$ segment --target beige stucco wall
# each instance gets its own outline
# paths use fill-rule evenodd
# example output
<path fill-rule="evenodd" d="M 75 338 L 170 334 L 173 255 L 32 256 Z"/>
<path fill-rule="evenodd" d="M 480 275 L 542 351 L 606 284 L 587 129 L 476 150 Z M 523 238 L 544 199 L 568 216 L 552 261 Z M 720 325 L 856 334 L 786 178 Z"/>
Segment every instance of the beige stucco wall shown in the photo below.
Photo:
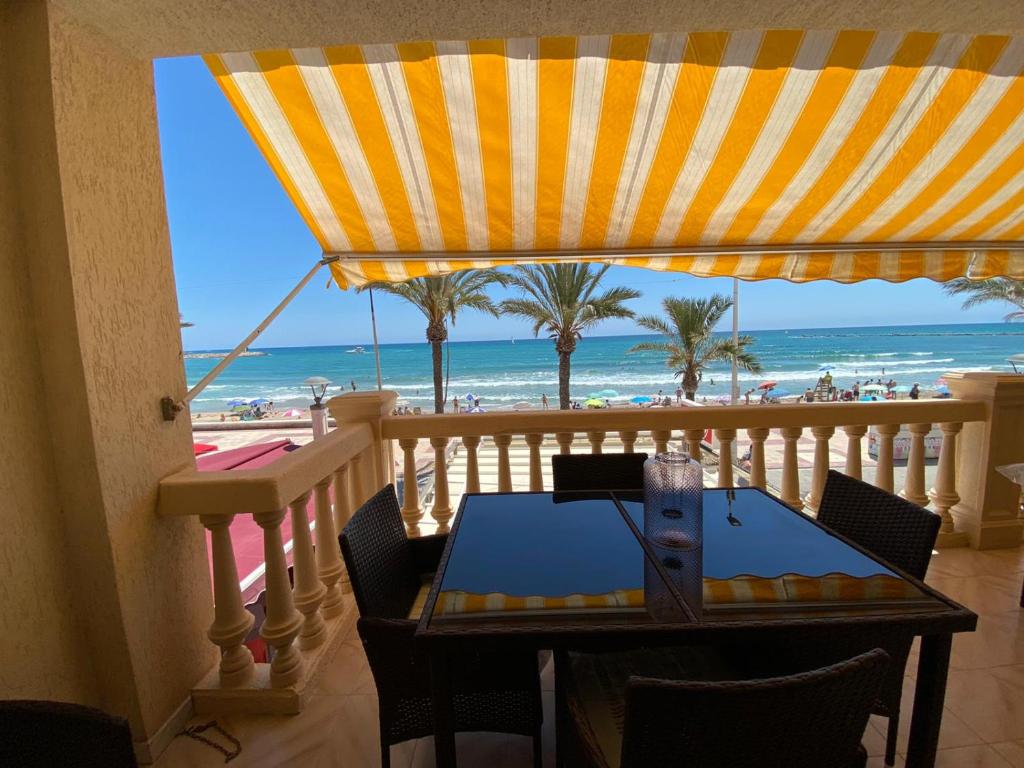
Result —
<path fill-rule="evenodd" d="M 31 496 L 35 485 L 49 489 L 41 498 L 54 522 L 36 535 L 37 545 L 57 562 L 41 562 L 42 582 L 19 585 L 16 600 L 43 605 L 39 626 L 54 638 L 55 652 L 70 669 L 91 669 L 96 681 L 94 694 L 84 685 L 51 690 L 62 698 L 90 701 L 130 719 L 137 739 L 148 739 L 187 698 L 191 687 L 215 662 L 215 650 L 203 636 L 213 613 L 202 529 L 195 520 L 158 518 L 154 512 L 159 478 L 191 462 L 189 423 L 163 423 L 158 403 L 162 395 L 183 396 L 184 381 L 156 125 L 151 63 L 129 58 L 102 36 L 35 2 L 14 4 L 4 25 L 12 66 L 0 69 L 10 99 L 11 141 L 3 142 L 16 195 L 0 197 L 6 217 L 12 207 L 22 226 L 14 277 L 2 290 L 14 290 L 22 301 L 0 308 L 15 315 L 21 334 L 0 333 L 0 359 L 19 356 L 21 345 L 37 349 L 35 366 L 17 374 L 17 399 L 33 403 L 18 427 L 31 436 L 33 416 L 50 442 L 26 476 L 13 478 L 19 497 Z M 64 624 L 63 614 L 74 615 L 81 626 L 75 650 L 66 648 Z M 45 666 L 51 661 L 35 651 L 31 664 Z M 23 463 L 15 455 L 6 467 L 17 468 Z"/>
<path fill-rule="evenodd" d="M 14 175 L 16 153 L 9 77 L 0 77 L 0 330 L 0 467 L 0 519 L 4 525 L 0 543 L 0 689 L 3 697 L 48 698 L 97 704 L 96 682 L 83 647 L 83 628 L 75 609 L 74 579 L 65 564 L 68 555 L 54 467 L 51 438 L 41 398 L 42 370 L 30 297 L 29 254 L 23 246 L 18 207 L 19 187 Z M 13 6 L 0 4 L 0 73 L 16 73 L 25 62 L 14 62 Z"/>
<path fill-rule="evenodd" d="M 498 0 L 312 0 L 291 3 L 278 0 L 131 0 L 55 0 L 84 22 L 104 31 L 138 55 L 152 57 L 269 48 L 315 46 L 353 42 L 396 42 L 409 40 L 468 39 L 533 35 L 569 35 L 667 31 L 759 29 L 763 28 L 907 30 L 1020 34 L 1024 29 L 1024 15 L 1019 0 L 841 0 L 731 0 L 720 2 L 697 0 Z"/>

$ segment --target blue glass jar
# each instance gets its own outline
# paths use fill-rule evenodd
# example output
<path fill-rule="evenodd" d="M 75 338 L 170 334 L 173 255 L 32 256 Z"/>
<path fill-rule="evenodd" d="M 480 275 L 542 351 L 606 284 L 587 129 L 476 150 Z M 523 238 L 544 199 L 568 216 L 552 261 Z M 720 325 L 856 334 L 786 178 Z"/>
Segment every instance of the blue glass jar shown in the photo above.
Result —
<path fill-rule="evenodd" d="M 644 462 L 644 509 L 645 539 L 654 544 L 675 549 L 692 549 L 702 546 L 702 513 L 703 471 L 700 463 L 685 453 L 659 453 Z"/>

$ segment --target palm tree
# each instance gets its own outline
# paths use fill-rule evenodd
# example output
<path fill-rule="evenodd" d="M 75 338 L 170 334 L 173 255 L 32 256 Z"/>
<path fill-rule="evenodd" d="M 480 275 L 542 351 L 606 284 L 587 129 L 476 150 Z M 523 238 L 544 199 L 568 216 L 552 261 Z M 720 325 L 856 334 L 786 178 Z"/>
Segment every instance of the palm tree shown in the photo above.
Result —
<path fill-rule="evenodd" d="M 682 376 L 682 388 L 687 399 L 694 400 L 705 367 L 713 361 L 730 361 L 735 357 L 740 368 L 753 373 L 762 373 L 762 366 L 755 356 L 746 349 L 753 343 L 753 338 L 745 335 L 739 337 L 735 346 L 730 339 L 715 337 L 713 330 L 732 305 L 732 301 L 724 295 L 716 294 L 706 299 L 699 299 L 666 297 L 662 302 L 665 318 L 654 316 L 637 317 L 637 323 L 647 329 L 662 335 L 666 341 L 640 343 L 631 348 L 628 352 L 653 351 L 666 353 L 666 366 L 676 369 L 674 376 Z"/>
<path fill-rule="evenodd" d="M 966 309 L 989 302 L 1006 302 L 1017 307 L 1003 318 L 1006 322 L 1024 319 L 1024 281 L 1000 277 L 983 280 L 971 280 L 964 277 L 951 280 L 944 285 L 945 292 L 950 295 L 967 295 L 961 307 Z"/>
<path fill-rule="evenodd" d="M 443 413 L 445 402 L 442 383 L 442 345 L 448 337 L 447 321 L 454 325 L 459 310 L 473 309 L 497 316 L 498 310 L 484 289 L 493 282 L 504 283 L 504 275 L 490 270 L 468 270 L 447 275 L 416 278 L 401 283 L 375 282 L 362 286 L 359 291 L 371 289 L 401 297 L 418 308 L 427 317 L 426 339 L 431 345 L 433 369 L 434 403 L 434 413 Z"/>
<path fill-rule="evenodd" d="M 640 293 L 632 288 L 615 287 L 598 294 L 599 284 L 609 266 L 596 267 L 585 263 L 576 264 L 559 263 L 517 267 L 507 278 L 507 282 L 521 291 L 523 297 L 502 301 L 501 312 L 523 317 L 533 322 L 534 336 L 543 328 L 554 341 L 559 360 L 559 403 L 561 409 L 569 409 L 570 357 L 584 331 L 604 319 L 633 317 L 634 313 L 623 305 L 624 301 L 640 297 Z"/>

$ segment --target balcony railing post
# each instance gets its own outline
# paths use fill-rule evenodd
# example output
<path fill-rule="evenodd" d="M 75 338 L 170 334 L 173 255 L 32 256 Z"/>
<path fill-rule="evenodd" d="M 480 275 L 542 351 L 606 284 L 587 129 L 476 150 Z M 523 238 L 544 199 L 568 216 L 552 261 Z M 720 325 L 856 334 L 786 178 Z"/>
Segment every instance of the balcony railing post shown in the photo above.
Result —
<path fill-rule="evenodd" d="M 325 592 L 320 608 L 323 618 L 332 618 L 341 614 L 343 609 L 342 589 L 339 582 L 344 570 L 339 547 L 334 517 L 332 512 L 330 494 L 332 477 L 328 476 L 316 485 L 314 493 L 315 505 L 315 526 L 316 544 L 315 552 L 318 576 L 324 588 Z"/>
<path fill-rule="evenodd" d="M 815 443 L 811 488 L 805 500 L 805 505 L 810 509 L 817 512 L 823 491 L 829 467 L 829 454 L 830 440 L 834 433 L 835 428 L 831 426 L 815 426 L 811 428 Z"/>
<path fill-rule="evenodd" d="M 935 483 L 929 494 L 934 510 L 942 519 L 937 545 L 941 547 L 962 546 L 967 544 L 966 534 L 956 531 L 954 520 L 949 510 L 961 501 L 956 490 L 957 437 L 964 425 L 960 422 L 945 422 L 939 424 L 943 436 L 935 479 Z"/>
<path fill-rule="evenodd" d="M 867 425 L 850 425 L 842 427 L 847 436 L 847 446 L 845 468 L 845 474 L 856 479 L 862 479 L 862 439 L 867 432 Z"/>
<path fill-rule="evenodd" d="M 333 475 L 333 493 L 334 497 L 333 514 L 336 534 L 340 535 L 353 513 L 349 484 L 349 467 L 347 463 L 337 468 Z M 340 591 L 344 594 L 351 593 L 351 584 L 343 562 L 339 580 Z"/>
<path fill-rule="evenodd" d="M 766 490 L 766 473 L 764 449 L 764 444 L 770 433 L 769 428 L 765 427 L 747 428 L 747 434 L 750 440 L 750 482 L 752 486 Z"/>
<path fill-rule="evenodd" d="M 214 619 L 208 631 L 208 638 L 222 650 L 219 671 L 221 685 L 228 687 L 243 685 L 251 679 L 254 669 L 254 663 L 251 651 L 242 643 L 254 624 L 254 616 L 243 607 L 236 563 L 229 531 L 233 516 L 204 516 L 200 516 L 200 522 L 210 531 L 214 594 Z"/>
<path fill-rule="evenodd" d="M 927 506 L 929 499 L 925 491 L 925 439 L 933 426 L 929 423 L 915 423 L 907 425 L 911 435 L 911 441 L 907 464 L 904 488 L 902 494 L 907 500 L 920 506 Z"/>
<path fill-rule="evenodd" d="M 470 435 L 462 437 L 462 442 L 465 447 L 467 452 L 466 485 L 465 489 L 467 493 L 480 493 L 479 465 L 478 464 L 478 450 L 481 440 L 480 436 Z"/>
<path fill-rule="evenodd" d="M 417 438 L 402 438 L 398 441 L 404 456 L 402 517 L 411 533 L 415 533 L 418 529 L 418 524 L 424 515 L 420 506 L 417 480 L 416 459 L 415 453 L 418 442 Z"/>
<path fill-rule="evenodd" d="M 668 443 L 671 438 L 671 430 L 652 430 L 651 434 L 655 445 L 655 453 L 658 454 L 666 453 L 668 450 Z"/>
<path fill-rule="evenodd" d="M 733 448 L 736 435 L 736 429 L 717 429 L 715 433 L 718 439 L 719 445 L 719 462 L 718 487 L 731 487 L 734 485 L 733 472 Z"/>
<path fill-rule="evenodd" d="M 574 433 L 570 432 L 560 432 L 555 434 L 556 441 L 559 446 L 559 450 L 560 454 L 565 455 L 571 454 L 571 448 L 574 438 Z"/>
<path fill-rule="evenodd" d="M 1024 462 L 1024 441 L 1020 438 L 1024 429 L 1024 376 L 1019 375 L 981 372 L 947 373 L 946 380 L 953 396 L 960 399 L 984 403 L 988 417 L 983 421 L 966 422 L 957 441 L 959 446 L 956 479 L 956 488 L 961 500 L 950 509 L 958 531 L 965 532 L 972 547 L 983 549 L 1020 546 L 1024 529 L 1019 513 L 1021 488 L 996 470 L 998 466 Z"/>
<path fill-rule="evenodd" d="M 492 436 L 498 452 L 498 492 L 509 492 L 512 490 L 509 448 L 513 436 L 509 434 L 500 434 Z"/>
<path fill-rule="evenodd" d="M 527 433 L 525 438 L 529 451 L 529 490 L 533 492 L 543 491 L 543 475 L 540 448 L 545 436 L 541 433 Z"/>
<path fill-rule="evenodd" d="M 705 429 L 686 429 L 684 432 L 684 437 L 688 453 L 693 458 L 700 462 L 702 454 L 702 441 L 705 433 Z"/>
<path fill-rule="evenodd" d="M 803 427 L 783 427 L 780 431 L 784 441 L 783 463 L 780 498 L 786 503 L 797 509 L 802 509 L 803 503 L 801 499 L 797 447 L 797 443 L 803 432 Z"/>
<path fill-rule="evenodd" d="M 440 532 L 448 531 L 448 523 L 453 515 L 449 497 L 449 489 L 447 467 L 447 455 L 448 437 L 430 437 L 430 443 L 434 450 L 435 483 L 434 488 L 434 502 L 430 514 L 437 524 Z"/>
<path fill-rule="evenodd" d="M 591 446 L 591 453 L 597 455 L 602 454 L 602 446 L 606 436 L 606 431 L 594 430 L 587 433 L 588 439 Z"/>
<path fill-rule="evenodd" d="M 295 609 L 289 580 L 280 527 L 286 513 L 285 509 L 255 514 L 254 519 L 263 530 L 266 577 L 266 618 L 260 630 L 261 637 L 276 650 L 270 670 L 272 687 L 285 687 L 296 683 L 300 676 L 302 663 L 301 656 L 293 643 L 303 624 L 303 616 Z"/>
<path fill-rule="evenodd" d="M 621 430 L 617 432 L 623 445 L 623 453 L 633 453 L 638 434 L 636 430 Z"/>
<path fill-rule="evenodd" d="M 875 485 L 879 488 L 892 493 L 894 489 L 893 460 L 893 453 L 894 439 L 900 430 L 900 424 L 887 424 L 885 425 L 876 425 L 875 429 L 878 435 L 878 453 L 876 466 Z"/>
<path fill-rule="evenodd" d="M 307 511 L 311 492 L 306 492 L 290 504 L 293 547 L 293 574 L 294 578 L 293 599 L 296 607 L 304 619 L 298 638 L 299 647 L 303 649 L 315 648 L 322 643 L 326 635 L 326 629 L 319 608 L 327 590 L 318 577 Z"/>

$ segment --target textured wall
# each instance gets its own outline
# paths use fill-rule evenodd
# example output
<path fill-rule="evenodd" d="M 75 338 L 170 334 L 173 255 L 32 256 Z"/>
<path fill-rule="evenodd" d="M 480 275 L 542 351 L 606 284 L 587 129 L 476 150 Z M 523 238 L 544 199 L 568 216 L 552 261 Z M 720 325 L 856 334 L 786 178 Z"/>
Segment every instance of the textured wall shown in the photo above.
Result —
<path fill-rule="evenodd" d="M 0 685 L 0 696 L 55 699 L 98 704 L 95 681 L 87 656 L 82 629 L 75 610 L 74 580 L 66 564 L 68 554 L 53 462 L 52 444 L 41 396 L 41 368 L 30 297 L 29 254 L 23 246 L 18 203 L 21 191 L 14 172 L 16 153 L 11 86 L 14 78 L 30 77 L 25 70 L 40 62 L 31 52 L 18 48 L 13 6 L 0 4 L 0 330 L 0 418 L 2 422 L 0 445 L 0 512 L 4 527 L 0 542 Z M 18 28 L 30 23 L 31 9 L 18 7 Z M 45 33 L 45 15 L 39 14 L 34 22 Z M 36 52 L 45 66 L 45 48 Z"/>
<path fill-rule="evenodd" d="M 42 475 L 32 481 L 49 489 L 48 505 L 59 518 L 39 539 L 49 557 L 32 566 L 43 572 L 37 581 L 18 585 L 13 604 L 52 603 L 41 623 L 58 621 L 65 599 L 75 605 L 78 622 L 76 649 L 54 647 L 57 663 L 91 670 L 95 676 L 95 696 L 82 686 L 62 697 L 87 700 L 130 719 L 137 739 L 149 738 L 187 697 L 192 684 L 215 663 L 216 651 L 204 637 L 213 612 L 202 530 L 196 520 L 157 518 L 155 506 L 159 478 L 192 462 L 188 419 L 168 424 L 160 418 L 159 397 L 184 394 L 178 318 L 164 203 L 150 61 L 131 60 L 101 36 L 48 10 L 43 2 L 14 3 L 4 27 L 12 67 L 0 69 L 9 98 L 10 142 L 4 142 L 16 194 L 0 197 L 21 223 L 19 282 L 10 283 L 22 300 L 9 305 L 18 322 L 0 334 L 0 357 L 19 356 L 21 342 L 38 350 L 38 367 L 16 375 L 18 400 L 34 397 L 33 412 L 42 414 L 42 434 L 53 435 L 48 449 L 31 468 L 17 456 L 6 466 Z M 30 666 L 53 664 L 43 652 L 28 648 Z M 17 477 L 17 498 L 31 496 L 34 487 Z M 29 414 L 18 413 L 25 431 Z"/>
<path fill-rule="evenodd" d="M 723 0 L 645 0 L 639 3 L 622 0 L 342 0 L 310 0 L 286 2 L 279 0 L 78 0 L 54 0 L 86 23 L 95 26 L 137 55 L 150 57 L 269 48 L 315 46 L 353 42 L 397 42 L 409 40 L 467 39 L 545 34 L 594 34 L 636 32 L 777 28 L 876 29 L 1019 34 L 1024 31 L 1024 14 L 1019 0 Z"/>

